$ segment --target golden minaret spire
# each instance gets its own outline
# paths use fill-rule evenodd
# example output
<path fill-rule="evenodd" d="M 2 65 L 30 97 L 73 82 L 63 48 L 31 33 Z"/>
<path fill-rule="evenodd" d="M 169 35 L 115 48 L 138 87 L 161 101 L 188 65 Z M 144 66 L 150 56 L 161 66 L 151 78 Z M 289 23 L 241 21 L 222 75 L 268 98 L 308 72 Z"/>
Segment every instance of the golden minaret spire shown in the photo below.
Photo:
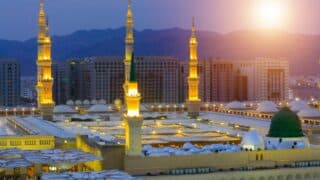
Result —
<path fill-rule="evenodd" d="M 125 81 L 127 81 L 129 80 L 130 70 L 131 56 L 134 50 L 134 42 L 133 25 L 133 18 L 131 6 L 131 0 L 128 0 L 127 16 L 126 23 L 126 29 L 125 46 Z"/>
<path fill-rule="evenodd" d="M 197 53 L 198 46 L 198 42 L 196 36 L 196 34 L 195 21 L 193 17 L 192 22 L 192 30 L 190 39 L 189 44 L 190 52 L 189 67 L 188 88 L 188 97 L 187 101 L 188 115 L 193 118 L 198 116 L 199 114 L 200 109 L 201 101 L 199 97 L 199 87 L 198 66 L 198 51 Z"/>
<path fill-rule="evenodd" d="M 39 29 L 38 34 L 38 47 L 37 70 L 37 97 L 38 107 L 41 112 L 43 117 L 50 120 L 52 117 L 52 113 L 54 106 L 54 102 L 52 96 L 53 81 L 52 74 L 51 46 L 51 39 L 49 33 L 49 27 L 47 17 L 45 13 L 43 0 L 40 0 L 40 5 L 38 25 Z"/>

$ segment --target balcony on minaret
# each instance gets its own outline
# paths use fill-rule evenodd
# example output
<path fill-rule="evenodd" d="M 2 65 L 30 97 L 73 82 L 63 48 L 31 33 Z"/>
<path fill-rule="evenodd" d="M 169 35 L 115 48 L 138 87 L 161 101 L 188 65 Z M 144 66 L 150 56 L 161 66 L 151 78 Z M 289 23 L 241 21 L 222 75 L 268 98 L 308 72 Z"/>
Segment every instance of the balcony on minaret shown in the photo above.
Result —
<path fill-rule="evenodd" d="M 139 92 L 138 91 L 138 85 L 139 84 L 130 82 L 129 84 L 128 82 L 128 90 L 126 99 L 127 103 L 127 116 L 130 117 L 140 117 L 140 101 L 141 97 Z"/>

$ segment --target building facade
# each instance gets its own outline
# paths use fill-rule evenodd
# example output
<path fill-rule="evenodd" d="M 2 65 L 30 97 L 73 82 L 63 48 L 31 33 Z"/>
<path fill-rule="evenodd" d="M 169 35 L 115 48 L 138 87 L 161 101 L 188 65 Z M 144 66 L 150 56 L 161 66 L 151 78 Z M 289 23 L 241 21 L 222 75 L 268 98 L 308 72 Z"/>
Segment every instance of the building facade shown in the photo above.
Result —
<path fill-rule="evenodd" d="M 19 105 L 20 101 L 20 78 L 21 74 L 20 69 L 20 64 L 18 61 L 12 60 L 0 60 L 0 106 L 10 107 Z"/>
<path fill-rule="evenodd" d="M 239 101 L 261 101 L 266 100 L 279 101 L 288 100 L 289 96 L 289 87 L 288 82 L 289 70 L 289 66 L 287 61 L 279 59 L 269 59 L 258 58 L 253 60 L 243 60 L 239 61 L 224 59 L 209 59 L 199 60 L 198 68 L 199 76 L 199 93 L 200 99 L 204 102 L 228 102 L 236 100 Z M 64 104 L 68 100 L 98 100 L 103 99 L 112 104 L 117 99 L 123 100 L 123 83 L 125 80 L 124 71 L 125 67 L 121 57 L 113 57 L 94 57 L 77 60 L 71 60 L 64 62 L 55 63 L 53 68 L 54 80 L 54 99 L 57 104 Z M 142 103 L 183 103 L 187 99 L 188 89 L 189 62 L 180 60 L 174 57 L 158 56 L 146 56 L 142 57 L 135 57 L 137 68 L 137 78 L 139 82 L 139 91 L 143 94 L 142 99 Z"/>
<path fill-rule="evenodd" d="M 54 66 L 54 76 L 55 82 L 54 93 L 55 101 L 59 104 L 64 104 L 68 100 L 97 100 L 104 99 L 108 103 L 112 103 L 117 99 L 123 100 L 124 91 L 123 90 L 123 83 L 125 79 L 124 72 L 125 67 L 121 57 L 94 57 L 81 60 L 73 60 L 65 62 L 57 63 Z M 142 102 L 147 103 L 176 103 L 184 101 L 181 91 L 183 91 L 182 83 L 183 79 L 182 72 L 181 63 L 177 58 L 169 57 L 149 57 L 137 57 L 135 58 L 137 69 L 137 79 L 139 82 L 139 91 L 143 94 L 142 98 Z"/>
<path fill-rule="evenodd" d="M 239 101 L 261 101 L 265 100 L 280 101 L 288 100 L 289 96 L 289 87 L 288 83 L 289 71 L 289 65 L 287 61 L 283 59 L 263 58 L 255 58 L 257 59 L 239 61 L 223 59 L 207 59 L 199 61 L 200 77 L 200 95 L 204 102 L 228 102 L 236 100 Z"/>

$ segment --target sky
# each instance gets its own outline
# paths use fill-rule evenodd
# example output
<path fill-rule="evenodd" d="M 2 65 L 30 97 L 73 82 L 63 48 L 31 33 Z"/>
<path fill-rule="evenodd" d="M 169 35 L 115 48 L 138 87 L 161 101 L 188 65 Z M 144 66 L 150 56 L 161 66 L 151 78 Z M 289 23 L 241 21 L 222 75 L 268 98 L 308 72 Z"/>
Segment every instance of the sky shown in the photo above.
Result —
<path fill-rule="evenodd" d="M 273 1 L 271 0 L 132 0 L 133 6 L 134 19 L 135 29 L 139 30 L 148 29 L 160 29 L 176 27 L 185 28 L 190 28 L 192 16 L 196 18 L 197 29 L 226 33 L 234 31 L 256 29 L 259 22 L 256 4 L 262 1 Z M 124 25 L 127 5 L 127 0 L 45 0 L 45 8 L 49 17 L 51 34 L 58 35 L 65 35 L 80 30 L 118 28 Z M 0 0 L 0 39 L 19 40 L 25 40 L 36 36 L 37 32 L 37 20 L 39 4 L 39 0 Z M 281 3 L 281 12 L 285 20 L 281 24 L 278 28 L 282 30 L 294 33 L 311 34 L 320 34 L 320 0 L 275 0 Z"/>

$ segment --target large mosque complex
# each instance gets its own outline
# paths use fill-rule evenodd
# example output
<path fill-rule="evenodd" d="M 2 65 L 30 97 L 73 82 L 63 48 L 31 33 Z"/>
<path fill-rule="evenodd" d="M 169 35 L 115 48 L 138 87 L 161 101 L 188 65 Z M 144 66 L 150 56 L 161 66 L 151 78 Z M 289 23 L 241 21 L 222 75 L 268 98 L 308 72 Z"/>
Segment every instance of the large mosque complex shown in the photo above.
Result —
<path fill-rule="evenodd" d="M 127 15 L 124 62 L 125 66 L 125 80 L 123 87 L 125 94 L 123 102 L 116 100 L 114 104 L 108 104 L 103 100 L 68 101 L 65 105 L 55 105 L 52 97 L 51 50 L 51 42 L 49 32 L 49 27 L 43 1 L 41 0 L 39 18 L 38 55 L 37 65 L 39 70 L 37 76 L 38 108 L 21 110 L 13 109 L 8 109 L 1 113 L 0 124 L 0 177 L 9 178 L 32 179 L 38 177 L 45 179 L 201 179 L 228 180 L 267 180 L 320 179 L 320 115 L 317 104 L 308 103 L 298 99 L 290 102 L 273 102 L 269 101 L 253 102 L 205 103 L 199 98 L 198 49 L 195 20 L 192 20 L 192 29 L 189 44 L 190 51 L 188 85 L 188 97 L 185 104 L 139 104 L 143 95 L 139 92 L 134 54 L 133 16 L 130 0 L 128 6 Z"/>

